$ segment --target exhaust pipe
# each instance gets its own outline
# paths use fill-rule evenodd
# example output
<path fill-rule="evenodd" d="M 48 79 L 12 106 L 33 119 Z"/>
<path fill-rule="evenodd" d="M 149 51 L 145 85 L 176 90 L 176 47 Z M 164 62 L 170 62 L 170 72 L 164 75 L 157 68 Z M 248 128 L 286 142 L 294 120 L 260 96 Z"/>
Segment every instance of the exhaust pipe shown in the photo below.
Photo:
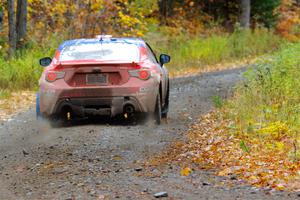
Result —
<path fill-rule="evenodd" d="M 124 106 L 124 112 L 130 114 L 134 113 L 134 109 L 135 110 L 133 106 L 129 104 L 128 104 Z"/>
<path fill-rule="evenodd" d="M 62 120 L 67 121 L 68 121 L 72 120 L 73 116 L 73 108 L 72 110 L 71 106 L 67 105 L 64 105 L 61 109 L 59 116 Z"/>
<path fill-rule="evenodd" d="M 129 104 L 128 104 L 124 106 L 123 110 L 125 118 L 132 117 L 133 113 L 134 115 L 135 110 L 133 105 Z"/>

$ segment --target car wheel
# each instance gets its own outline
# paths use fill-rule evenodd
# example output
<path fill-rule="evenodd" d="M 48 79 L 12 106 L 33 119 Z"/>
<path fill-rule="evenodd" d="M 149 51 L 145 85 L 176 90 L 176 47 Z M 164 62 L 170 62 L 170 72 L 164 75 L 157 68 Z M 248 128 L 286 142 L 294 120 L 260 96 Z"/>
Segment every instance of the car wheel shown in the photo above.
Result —
<path fill-rule="evenodd" d="M 160 97 L 160 93 L 158 93 L 156 101 L 155 111 L 154 114 L 154 118 L 156 122 L 157 125 L 160 125 L 161 123 L 162 115 L 161 102 Z"/>
<path fill-rule="evenodd" d="M 164 107 L 162 111 L 162 118 L 164 118 L 164 119 L 168 117 L 169 103 L 169 87 L 168 89 L 165 101 L 165 103 Z"/>
<path fill-rule="evenodd" d="M 42 115 L 40 111 L 40 96 L 38 92 L 36 95 L 36 119 L 39 120 L 43 119 Z"/>

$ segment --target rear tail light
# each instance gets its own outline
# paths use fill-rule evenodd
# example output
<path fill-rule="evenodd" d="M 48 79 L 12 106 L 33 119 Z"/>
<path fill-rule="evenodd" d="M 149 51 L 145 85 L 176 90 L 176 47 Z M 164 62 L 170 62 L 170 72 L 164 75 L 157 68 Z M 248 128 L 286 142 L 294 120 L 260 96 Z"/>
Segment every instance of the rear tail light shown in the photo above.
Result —
<path fill-rule="evenodd" d="M 59 79 L 60 79 L 64 78 L 65 74 L 65 72 L 59 71 L 50 71 L 46 73 L 46 81 L 51 82 L 53 82 Z"/>
<path fill-rule="evenodd" d="M 151 72 L 148 70 L 143 69 L 139 70 L 130 70 L 129 72 L 130 76 L 138 78 L 142 80 L 148 80 L 151 76 Z"/>
<path fill-rule="evenodd" d="M 139 73 L 139 78 L 145 80 L 149 79 L 151 74 L 150 73 L 149 71 L 145 70 L 140 70 Z"/>

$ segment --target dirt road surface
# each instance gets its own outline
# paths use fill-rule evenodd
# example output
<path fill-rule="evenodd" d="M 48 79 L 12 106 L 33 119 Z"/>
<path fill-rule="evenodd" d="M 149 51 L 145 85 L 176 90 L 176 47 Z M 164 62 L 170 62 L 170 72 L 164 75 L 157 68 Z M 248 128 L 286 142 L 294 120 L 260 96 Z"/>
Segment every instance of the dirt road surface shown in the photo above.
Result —
<path fill-rule="evenodd" d="M 0 123 L 0 199 L 128 199 L 155 199 L 154 194 L 165 191 L 169 194 L 165 199 L 272 199 L 291 199 L 300 198 L 295 194 L 290 194 L 282 192 L 272 192 L 254 188 L 234 179 L 216 177 L 212 171 L 196 171 L 189 177 L 181 177 L 179 166 L 170 166 L 162 169 L 154 169 L 147 175 L 140 163 L 164 150 L 174 141 L 184 139 L 184 133 L 188 128 L 190 124 L 196 121 L 199 115 L 204 114 L 212 109 L 212 97 L 218 95 L 225 98 L 229 95 L 232 88 L 242 77 L 243 68 L 225 71 L 210 73 L 188 77 L 176 78 L 171 81 L 171 101 L 169 119 L 160 126 L 149 123 L 145 125 L 126 125 L 112 121 L 84 121 L 70 127 L 52 128 L 46 123 L 36 123 L 34 107 L 26 112 L 17 115 L 10 121 Z"/>

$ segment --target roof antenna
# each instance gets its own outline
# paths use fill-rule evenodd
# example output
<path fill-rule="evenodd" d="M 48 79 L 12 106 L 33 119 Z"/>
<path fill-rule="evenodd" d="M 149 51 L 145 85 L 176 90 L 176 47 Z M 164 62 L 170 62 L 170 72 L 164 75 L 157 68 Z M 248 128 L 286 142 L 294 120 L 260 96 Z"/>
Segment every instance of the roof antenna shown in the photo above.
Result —
<path fill-rule="evenodd" d="M 98 35 L 95 37 L 101 41 L 103 41 L 105 39 L 111 39 L 112 37 L 112 35 Z"/>
<path fill-rule="evenodd" d="M 102 35 L 103 37 L 103 29 L 101 29 L 100 42 L 104 41 L 103 40 Z"/>

